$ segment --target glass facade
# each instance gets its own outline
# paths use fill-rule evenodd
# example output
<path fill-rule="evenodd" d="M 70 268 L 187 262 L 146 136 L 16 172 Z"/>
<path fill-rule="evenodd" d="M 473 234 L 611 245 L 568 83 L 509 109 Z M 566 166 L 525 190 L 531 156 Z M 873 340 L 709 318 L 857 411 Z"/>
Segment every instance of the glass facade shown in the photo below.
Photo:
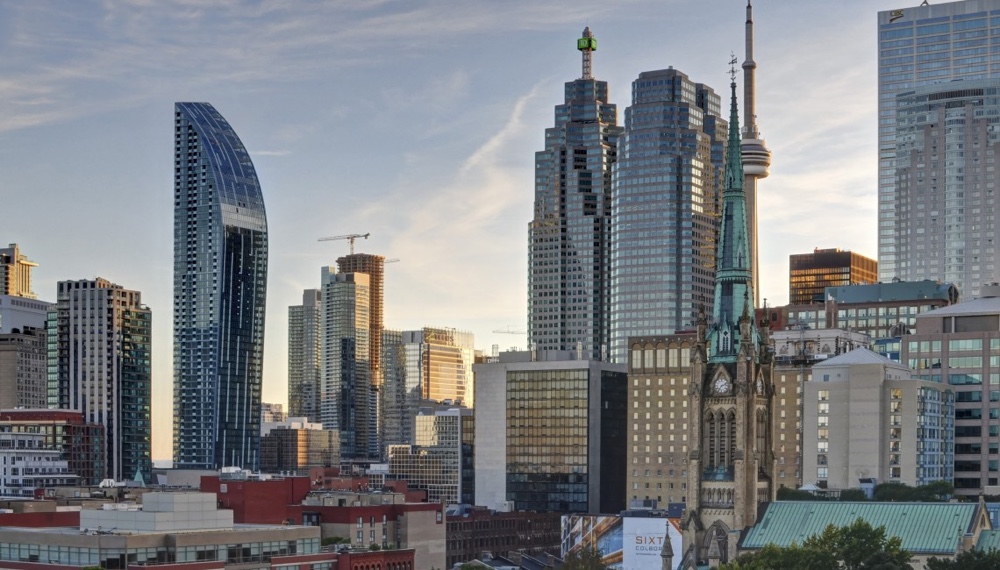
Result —
<path fill-rule="evenodd" d="M 996 281 L 1000 227 L 995 210 L 996 171 L 1000 156 L 1000 78 L 933 85 L 902 93 L 897 97 L 896 212 L 896 231 L 899 238 L 896 249 L 897 275 L 905 281 L 931 277 L 954 283 L 964 298 L 979 297 L 981 285 Z"/>
<path fill-rule="evenodd" d="M 555 107 L 555 124 L 545 132 L 545 149 L 536 153 L 534 217 L 529 226 L 529 342 L 539 350 L 577 350 L 579 344 L 587 358 L 605 359 L 609 340 L 609 274 L 611 171 L 617 155 L 617 143 L 622 131 L 617 125 L 617 107 L 609 102 L 608 83 L 585 77 L 565 84 L 564 103 Z"/>
<path fill-rule="evenodd" d="M 320 422 L 320 365 L 321 361 L 320 344 L 319 311 L 320 292 L 316 288 L 303 291 L 303 305 L 289 306 L 288 311 L 288 395 L 289 415 L 293 417 L 305 417 L 311 422 Z"/>
<path fill-rule="evenodd" d="M 851 251 L 843 251 L 839 249 L 816 250 L 812 253 L 789 255 L 789 304 L 794 305 L 826 302 L 825 288 L 832 286 L 845 286 L 857 284 L 872 284 L 877 282 L 877 265 L 876 261 Z"/>
<path fill-rule="evenodd" d="M 174 327 L 174 467 L 213 469 L 234 465 L 255 470 L 258 465 L 263 345 L 268 247 L 266 218 L 260 185 L 248 153 L 229 123 L 208 103 L 176 103 L 175 108 Z"/>
<path fill-rule="evenodd" d="M 967 0 L 955 2 L 882 11 L 878 13 L 878 98 L 879 177 L 878 228 L 879 281 L 888 281 L 911 268 L 901 267 L 898 245 L 909 237 L 899 233 L 897 221 L 897 205 L 906 198 L 903 187 L 897 188 L 897 109 L 900 104 L 897 95 L 936 83 L 945 83 L 956 79 L 977 80 L 1000 77 L 1000 0 Z M 928 275 L 919 278 L 943 279 L 943 275 Z M 938 175 L 943 185 L 946 172 L 942 170 Z"/>
<path fill-rule="evenodd" d="M 715 280 L 715 254 L 717 202 L 721 194 L 719 184 L 723 177 L 727 122 L 720 118 L 721 98 L 708 86 L 690 81 L 686 75 L 673 69 L 641 73 L 632 86 L 632 104 L 625 112 L 625 132 L 619 144 L 618 161 L 613 172 L 611 206 L 611 357 L 614 362 L 625 363 L 628 337 L 662 335 L 693 328 L 696 310 L 702 305 L 711 310 Z"/>

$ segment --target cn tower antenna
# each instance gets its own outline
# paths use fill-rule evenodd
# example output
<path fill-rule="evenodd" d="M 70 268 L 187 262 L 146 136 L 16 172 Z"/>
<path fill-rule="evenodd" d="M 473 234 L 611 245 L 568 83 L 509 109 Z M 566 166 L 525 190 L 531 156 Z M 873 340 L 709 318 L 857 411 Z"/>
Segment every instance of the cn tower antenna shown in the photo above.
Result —
<path fill-rule="evenodd" d="M 582 36 L 577 43 L 577 49 L 582 52 L 582 79 L 592 79 L 592 52 L 597 50 L 597 42 L 588 25 L 584 30 Z"/>

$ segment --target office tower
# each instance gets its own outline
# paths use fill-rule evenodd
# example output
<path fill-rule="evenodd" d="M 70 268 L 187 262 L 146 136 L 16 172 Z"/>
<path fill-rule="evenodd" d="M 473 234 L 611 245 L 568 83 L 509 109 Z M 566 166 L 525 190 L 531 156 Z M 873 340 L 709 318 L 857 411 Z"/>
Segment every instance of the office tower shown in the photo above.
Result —
<path fill-rule="evenodd" d="M 304 417 L 311 421 L 320 421 L 320 384 L 321 344 L 319 323 L 320 319 L 320 291 L 316 289 L 304 290 L 302 304 L 288 307 L 288 397 L 289 415 L 295 417 Z"/>
<path fill-rule="evenodd" d="M 913 371 L 865 348 L 859 348 L 815 365 L 813 369 L 814 381 L 805 383 L 803 393 L 803 481 L 828 489 L 860 488 L 862 479 L 874 479 L 879 483 L 902 483 L 913 487 L 940 480 L 951 481 L 953 477 L 955 405 L 955 395 L 948 385 L 916 378 Z"/>
<path fill-rule="evenodd" d="M 26 328 L 9 333 L 0 333 L 0 409 L 28 408 L 43 409 L 48 405 L 48 384 L 47 343 L 45 329 Z"/>
<path fill-rule="evenodd" d="M 986 492 L 986 487 L 1000 484 L 1000 445 L 996 442 L 1000 433 L 1000 306 L 1000 289 L 992 286 L 983 288 L 982 297 L 933 310 L 917 316 L 915 334 L 903 337 L 901 344 L 901 363 L 916 371 L 917 378 L 948 387 L 954 392 L 954 483 L 956 496 L 972 499 Z"/>
<path fill-rule="evenodd" d="M 381 367 L 380 363 L 381 353 L 382 331 L 384 327 L 383 314 L 383 297 L 385 257 L 379 255 L 355 253 L 337 259 L 337 268 L 339 273 L 362 273 L 369 276 L 369 335 L 371 350 L 369 364 L 371 382 L 374 390 L 381 389 Z"/>
<path fill-rule="evenodd" d="M 151 481 L 151 311 L 141 303 L 141 292 L 126 289 L 101 278 L 95 280 L 59 281 L 57 288 L 57 302 L 50 314 L 48 335 L 49 391 L 54 398 L 49 405 L 82 412 L 86 421 L 104 426 L 107 445 L 107 476 L 118 481 L 140 477 L 147 482 Z"/>
<path fill-rule="evenodd" d="M 409 388 L 407 384 L 406 371 L 406 349 L 403 343 L 403 332 L 397 330 L 383 329 L 381 362 L 383 377 L 383 385 L 379 394 L 382 417 L 382 422 L 379 436 L 381 441 L 383 458 L 387 457 L 388 447 L 392 445 L 407 445 L 414 441 L 411 403 L 419 401 L 418 387 Z M 408 396 L 408 390 L 412 390 L 414 394 Z"/>
<path fill-rule="evenodd" d="M 878 82 L 879 205 L 878 214 L 878 248 L 879 281 L 889 281 L 895 277 L 902 277 L 898 256 L 898 244 L 908 237 L 899 233 L 897 214 L 900 204 L 912 199 L 897 188 L 897 111 L 902 93 L 934 84 L 947 84 L 958 90 L 965 88 L 950 82 L 954 80 L 980 80 L 1000 77 L 1000 61 L 991 56 L 1000 53 L 1000 44 L 991 44 L 991 36 L 1000 33 L 1000 21 L 990 14 L 1000 8 L 1000 0 L 967 0 L 958 2 L 936 3 L 878 12 Z M 955 171 L 938 173 L 938 191 L 944 191 L 946 177 L 953 177 L 948 186 L 954 187 L 962 165 L 952 165 Z M 945 279 L 944 275 L 919 275 L 908 279 Z M 949 214 L 942 211 L 940 217 Z"/>
<path fill-rule="evenodd" d="M 753 22 L 751 1 L 747 0 L 745 41 L 746 58 L 742 66 L 744 74 L 744 127 L 740 145 L 744 171 L 744 188 L 747 199 L 747 220 L 750 243 L 752 272 L 752 283 L 755 296 L 754 301 L 756 307 L 761 305 L 760 293 L 758 239 L 757 186 L 758 179 L 768 177 L 771 160 L 771 153 L 758 129 L 755 102 L 755 75 L 757 64 L 753 57 Z"/>
<path fill-rule="evenodd" d="M 995 169 L 1000 163 L 1000 77 L 987 80 L 968 80 L 930 85 L 899 93 L 896 103 L 896 247 L 897 277 L 906 280 L 932 278 L 954 283 L 964 298 L 979 296 L 981 286 L 998 280 L 1000 256 L 1000 219 L 996 206 Z"/>
<path fill-rule="evenodd" d="M 578 344 L 591 359 L 606 359 L 610 339 L 609 296 L 611 170 L 616 159 L 618 139 L 623 129 L 617 126 L 617 107 L 609 102 L 608 83 L 592 78 L 591 58 L 597 42 L 588 27 L 576 44 L 584 57 L 581 78 L 565 84 L 563 104 L 555 106 L 555 125 L 545 130 L 545 150 L 536 152 L 534 216 L 529 225 L 528 342 L 538 350 L 577 350 Z"/>
<path fill-rule="evenodd" d="M 175 108 L 174 327 L 174 467 L 212 469 L 231 465 L 255 470 L 258 462 L 264 321 L 267 272 L 267 225 L 260 185 L 248 153 L 229 123 L 208 103 L 176 103 Z"/>
<path fill-rule="evenodd" d="M 794 305 L 826 302 L 825 288 L 829 287 L 862 284 L 873 284 L 877 282 L 877 265 L 876 261 L 851 251 L 843 251 L 838 248 L 832 249 L 816 249 L 811 253 L 789 255 L 789 304 Z"/>
<path fill-rule="evenodd" d="M 324 430 L 322 424 L 310 422 L 304 417 L 293 417 L 286 420 L 262 422 L 260 471 L 267 473 L 293 473 L 303 475 L 308 473 L 309 468 L 339 466 L 340 458 L 339 431 L 335 430 Z"/>
<path fill-rule="evenodd" d="M 473 365 L 478 393 L 475 415 L 475 504 L 502 511 L 517 510 L 548 511 L 571 513 L 600 513 L 617 512 L 625 508 L 625 446 L 621 444 L 626 434 L 628 385 L 624 366 L 595 360 L 570 360 L 576 352 L 501 352 L 495 362 Z"/>
<path fill-rule="evenodd" d="M 320 418 L 324 429 L 339 431 L 342 458 L 366 458 L 378 456 L 377 438 L 369 423 L 374 411 L 369 363 L 371 351 L 370 334 L 370 299 L 371 291 L 369 275 L 362 273 L 336 273 L 332 267 L 324 267 L 322 271 L 320 325 L 322 338 L 321 355 L 322 377 L 320 396 Z M 374 454 L 370 454 L 369 444 L 375 445 Z"/>
<path fill-rule="evenodd" d="M 416 418 L 416 440 L 414 445 L 392 445 L 388 447 L 389 479 L 406 481 L 408 488 L 426 490 L 428 503 L 472 503 L 463 499 L 474 499 L 474 479 L 471 467 L 473 459 L 472 452 L 472 443 L 474 435 L 474 423 L 472 410 L 462 407 L 454 407 L 449 409 L 423 410 Z"/>
<path fill-rule="evenodd" d="M 743 530 L 755 524 L 759 504 L 773 500 L 775 493 L 772 437 L 773 357 L 768 345 L 767 329 L 758 326 L 753 305 L 752 276 L 740 142 L 734 68 L 732 72 L 730 118 L 724 190 L 715 262 L 715 294 L 711 324 L 704 310 L 699 312 L 697 323 L 697 339 L 692 351 L 690 384 L 687 389 L 689 406 L 687 507 L 690 514 L 682 523 L 685 565 L 707 561 L 713 566 L 735 559 L 737 542 Z M 632 359 L 643 356 L 632 351 Z"/>
<path fill-rule="evenodd" d="M 625 130 L 619 143 L 619 156 L 613 172 L 611 214 L 611 354 L 613 362 L 626 363 L 627 339 L 633 336 L 654 336 L 692 329 L 699 306 L 711 307 L 713 295 L 717 204 L 724 166 L 726 126 L 719 97 L 710 87 L 690 81 L 686 75 L 672 68 L 642 73 L 632 86 L 632 105 L 625 111 Z"/>
<path fill-rule="evenodd" d="M 17 243 L 11 243 L 8 248 L 0 248 L 0 294 L 23 297 L 32 299 L 36 298 L 31 286 L 31 269 L 39 265 L 27 259 L 27 256 L 21 253 Z"/>

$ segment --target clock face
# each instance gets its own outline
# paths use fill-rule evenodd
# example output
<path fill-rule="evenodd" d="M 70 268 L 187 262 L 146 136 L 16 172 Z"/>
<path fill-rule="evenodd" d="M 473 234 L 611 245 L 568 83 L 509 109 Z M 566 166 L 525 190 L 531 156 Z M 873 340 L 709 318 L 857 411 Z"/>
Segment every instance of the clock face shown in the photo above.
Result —
<path fill-rule="evenodd" d="M 729 384 L 728 380 L 724 377 L 720 377 L 716 379 L 714 385 L 715 391 L 720 394 L 724 394 L 729 392 Z"/>

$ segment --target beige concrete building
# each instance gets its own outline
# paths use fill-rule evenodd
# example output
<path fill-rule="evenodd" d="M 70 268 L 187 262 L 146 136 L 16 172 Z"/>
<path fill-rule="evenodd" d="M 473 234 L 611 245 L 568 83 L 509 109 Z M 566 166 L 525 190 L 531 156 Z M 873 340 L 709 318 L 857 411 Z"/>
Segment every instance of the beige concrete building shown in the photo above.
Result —
<path fill-rule="evenodd" d="M 36 298 L 31 286 L 31 269 L 39 265 L 29 260 L 26 255 L 22 254 L 19 249 L 18 244 L 12 243 L 6 248 L 0 248 L 0 294 L 30 298 Z"/>
<path fill-rule="evenodd" d="M 630 504 L 639 501 L 655 501 L 658 507 L 664 508 L 671 503 L 683 503 L 687 502 L 688 402 L 687 387 L 690 383 L 691 365 L 691 351 L 697 336 L 692 333 L 651 337 L 634 337 L 629 339 L 629 354 L 639 351 L 639 359 L 629 359 L 628 376 L 628 406 L 626 497 Z"/>
<path fill-rule="evenodd" d="M 801 420 L 802 416 L 802 385 L 812 379 L 812 367 L 832 357 L 859 347 L 870 347 L 870 337 L 862 333 L 833 329 L 811 329 L 807 327 L 798 326 L 791 329 L 773 332 L 771 338 L 775 359 L 774 386 L 775 386 L 773 427 L 774 431 L 774 451 L 777 463 L 775 477 L 776 487 L 799 488 L 802 484 Z"/>
<path fill-rule="evenodd" d="M 897 482 L 915 486 L 942 479 L 951 481 L 953 474 L 953 436 L 954 394 L 948 385 L 917 379 L 912 370 L 864 348 L 857 349 L 813 366 L 813 381 L 803 384 L 803 481 L 831 489 L 859 488 L 861 479 L 874 479 L 878 482 Z"/>

